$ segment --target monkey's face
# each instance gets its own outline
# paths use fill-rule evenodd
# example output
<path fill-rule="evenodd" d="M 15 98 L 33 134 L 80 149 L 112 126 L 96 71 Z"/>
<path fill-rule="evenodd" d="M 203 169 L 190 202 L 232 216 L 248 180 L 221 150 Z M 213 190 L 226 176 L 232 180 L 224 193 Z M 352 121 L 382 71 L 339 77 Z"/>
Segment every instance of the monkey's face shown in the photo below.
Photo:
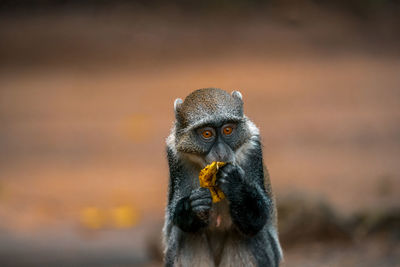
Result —
<path fill-rule="evenodd" d="M 224 121 L 220 123 L 208 123 L 191 130 L 187 137 L 189 141 L 181 143 L 180 150 L 191 160 L 197 163 L 202 167 L 215 161 L 235 163 L 235 151 L 243 144 L 243 140 L 247 139 L 247 133 L 244 122 L 234 121 Z M 186 147 L 185 144 L 190 144 L 191 145 Z"/>
<path fill-rule="evenodd" d="M 246 123 L 246 119 L 243 113 L 243 103 L 241 93 L 235 90 L 231 95 L 221 89 L 213 88 L 207 88 L 194 91 L 182 101 L 181 99 L 176 99 L 174 105 L 176 120 L 175 131 L 175 148 L 193 162 L 195 162 L 202 167 L 214 161 L 235 162 L 235 151 L 245 142 L 249 139 L 249 130 Z"/>

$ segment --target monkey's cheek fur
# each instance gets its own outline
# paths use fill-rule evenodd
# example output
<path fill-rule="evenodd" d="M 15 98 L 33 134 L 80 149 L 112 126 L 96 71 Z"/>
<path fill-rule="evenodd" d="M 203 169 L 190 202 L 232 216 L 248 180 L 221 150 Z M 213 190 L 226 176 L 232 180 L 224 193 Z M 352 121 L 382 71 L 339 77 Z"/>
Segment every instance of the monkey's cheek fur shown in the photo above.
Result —
<path fill-rule="evenodd" d="M 213 162 L 209 165 L 208 165 L 200 171 L 199 176 L 200 186 L 209 189 L 211 193 L 213 203 L 219 202 L 220 201 L 225 198 L 225 196 L 223 192 L 217 187 L 216 182 L 216 176 L 218 171 L 220 167 L 221 167 L 227 164 L 224 162 Z"/>

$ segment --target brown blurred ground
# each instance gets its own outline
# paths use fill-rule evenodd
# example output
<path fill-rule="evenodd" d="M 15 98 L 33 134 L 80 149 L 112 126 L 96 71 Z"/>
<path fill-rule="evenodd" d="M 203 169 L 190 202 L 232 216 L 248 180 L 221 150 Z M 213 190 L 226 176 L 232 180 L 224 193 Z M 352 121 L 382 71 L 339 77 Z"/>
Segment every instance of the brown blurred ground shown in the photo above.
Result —
<path fill-rule="evenodd" d="M 148 264 L 154 249 L 148 247 L 158 238 L 165 204 L 168 178 L 164 142 L 173 120 L 172 104 L 175 98 L 184 97 L 195 88 L 218 87 L 228 90 L 240 90 L 244 96 L 246 114 L 260 127 L 264 144 L 264 153 L 278 201 L 298 192 L 327 201 L 340 216 L 349 217 L 359 211 L 379 211 L 399 208 L 400 178 L 400 51 L 394 21 L 381 19 L 378 24 L 360 20 L 344 14 L 323 11 L 309 7 L 299 12 L 294 9 L 277 14 L 273 10 L 268 13 L 242 17 L 188 16 L 172 8 L 153 13 L 120 7 L 110 10 L 59 10 L 54 13 L 41 12 L 30 15 L 1 16 L 0 21 L 0 234 L 0 261 L 8 265 L 102 265 L 111 266 Z M 305 243 L 287 251 L 285 266 L 378 266 L 395 266 L 399 253 L 385 237 L 359 243 L 318 245 Z M 112 214 L 118 207 L 125 207 L 122 220 L 128 224 L 119 227 Z M 95 209 L 94 223 L 85 223 L 86 209 Z"/>

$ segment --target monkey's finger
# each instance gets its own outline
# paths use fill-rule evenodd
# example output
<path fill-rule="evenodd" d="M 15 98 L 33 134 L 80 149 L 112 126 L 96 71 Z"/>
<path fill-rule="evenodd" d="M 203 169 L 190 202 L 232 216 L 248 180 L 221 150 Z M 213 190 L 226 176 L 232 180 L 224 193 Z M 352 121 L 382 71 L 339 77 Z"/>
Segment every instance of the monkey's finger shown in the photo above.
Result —
<path fill-rule="evenodd" d="M 209 211 L 211 207 L 209 206 L 204 205 L 202 206 L 197 206 L 192 208 L 193 211 L 197 213 L 201 212 L 205 212 Z"/>
<path fill-rule="evenodd" d="M 223 179 L 227 179 L 228 177 L 228 173 L 227 173 L 223 171 L 219 171 L 217 174 L 217 180 Z"/>
<path fill-rule="evenodd" d="M 210 197 L 211 198 L 206 198 L 198 199 L 191 201 L 191 206 L 193 207 L 197 206 L 201 206 L 204 205 L 204 206 L 208 205 L 208 206 L 212 204 L 212 198 Z"/>
<path fill-rule="evenodd" d="M 210 189 L 204 188 L 199 188 L 192 191 L 190 196 L 189 199 L 192 200 L 198 199 L 201 198 L 207 198 L 207 197 L 211 198 L 211 194 L 209 190 Z"/>
<path fill-rule="evenodd" d="M 208 192 L 207 188 L 200 187 L 195 189 L 192 191 L 192 194 L 204 194 Z"/>
<path fill-rule="evenodd" d="M 228 179 L 229 177 L 228 178 L 229 174 L 228 173 L 222 170 L 220 170 L 219 172 L 218 170 L 217 177 L 217 181 L 221 179 Z"/>
<path fill-rule="evenodd" d="M 222 170 L 218 173 L 217 178 L 219 177 L 233 182 L 239 180 L 237 179 L 241 180 L 244 177 L 245 173 L 243 169 L 238 165 L 236 165 L 230 164 L 228 167 Z"/>
<path fill-rule="evenodd" d="M 225 165 L 226 166 L 221 167 L 220 171 L 227 173 L 231 173 L 233 171 L 237 168 L 236 165 L 232 164 L 233 163 L 229 163 Z"/>
<path fill-rule="evenodd" d="M 229 183 L 229 181 L 227 179 L 223 178 L 219 179 L 217 182 L 217 186 L 225 185 Z"/>

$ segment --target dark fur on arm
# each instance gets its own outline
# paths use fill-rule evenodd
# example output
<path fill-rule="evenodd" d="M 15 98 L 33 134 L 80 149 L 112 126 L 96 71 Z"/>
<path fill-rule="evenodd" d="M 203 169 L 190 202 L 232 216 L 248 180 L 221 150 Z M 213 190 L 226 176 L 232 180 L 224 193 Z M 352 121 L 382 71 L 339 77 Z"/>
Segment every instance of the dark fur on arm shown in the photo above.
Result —
<path fill-rule="evenodd" d="M 178 226 L 182 230 L 186 232 L 195 232 L 207 225 L 207 219 L 201 218 L 193 211 L 192 206 L 193 199 L 190 199 L 191 192 L 190 187 L 191 186 L 184 184 L 191 180 L 185 176 L 185 171 L 181 165 L 176 161 L 170 149 L 167 149 L 167 153 L 170 172 L 170 180 L 168 200 L 169 214 L 171 215 L 170 219 L 173 224 Z M 204 191 L 200 191 L 194 196 L 200 197 L 204 196 Z M 197 203 L 203 203 L 198 200 Z M 199 206 L 200 209 L 203 206 Z M 210 194 L 208 191 L 206 193 Z"/>
<path fill-rule="evenodd" d="M 258 189 L 253 186 L 249 185 L 243 185 L 239 186 L 235 189 L 233 194 L 237 194 L 237 196 L 231 198 L 230 207 L 230 211 L 233 221 L 241 232 L 246 235 L 252 236 L 256 234 L 263 228 L 267 221 L 268 217 L 268 204 L 265 199 L 261 194 Z"/>
<path fill-rule="evenodd" d="M 272 209 L 272 203 L 265 190 L 264 181 L 264 176 L 261 145 L 257 142 L 258 145 L 253 149 L 241 167 L 229 164 L 222 168 L 219 176 L 221 188 L 226 195 L 230 203 L 230 212 L 233 221 L 237 227 L 243 234 L 252 236 L 258 233 L 264 226 L 266 224 Z"/>

